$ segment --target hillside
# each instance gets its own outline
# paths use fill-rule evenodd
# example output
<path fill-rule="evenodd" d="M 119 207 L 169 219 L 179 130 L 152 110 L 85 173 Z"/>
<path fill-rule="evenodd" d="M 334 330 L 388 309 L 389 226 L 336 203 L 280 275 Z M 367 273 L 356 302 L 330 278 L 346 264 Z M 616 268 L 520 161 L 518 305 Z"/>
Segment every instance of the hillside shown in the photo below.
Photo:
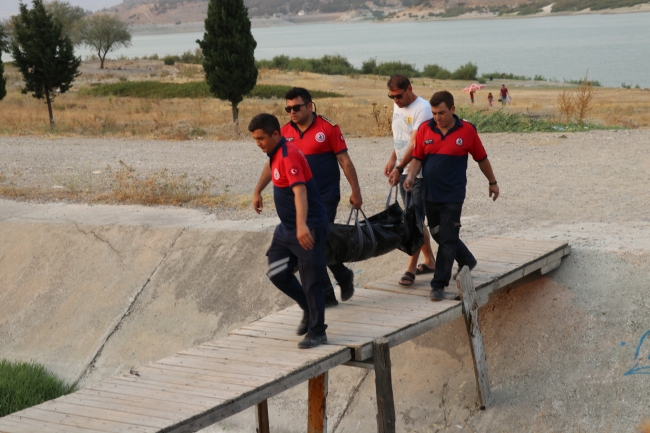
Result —
<path fill-rule="evenodd" d="M 650 0 L 559 0 L 553 3 L 549 0 L 534 0 L 522 2 L 518 0 L 379 0 L 372 1 L 356 0 L 244 0 L 252 18 L 267 18 L 272 17 L 292 22 L 308 22 L 316 20 L 329 20 L 372 19 L 376 20 L 449 18 L 463 16 L 516 16 L 540 14 L 569 13 L 584 11 L 600 11 L 610 9 L 641 10 L 650 10 Z M 130 25 L 195 23 L 203 21 L 207 13 L 208 0 L 126 0 L 122 3 L 109 9 Z"/>

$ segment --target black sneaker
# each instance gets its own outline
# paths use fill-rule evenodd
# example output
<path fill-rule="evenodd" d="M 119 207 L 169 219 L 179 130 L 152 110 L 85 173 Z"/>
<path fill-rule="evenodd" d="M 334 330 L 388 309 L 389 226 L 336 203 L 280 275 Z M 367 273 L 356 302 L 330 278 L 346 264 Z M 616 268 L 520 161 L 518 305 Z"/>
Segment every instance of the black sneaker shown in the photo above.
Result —
<path fill-rule="evenodd" d="M 296 334 L 300 336 L 303 335 L 307 334 L 308 330 L 308 326 L 309 320 L 307 315 L 303 315 L 303 317 L 297 329 Z"/>
<path fill-rule="evenodd" d="M 327 342 L 327 337 L 324 333 L 322 336 L 318 336 L 311 334 L 307 334 L 303 340 L 298 343 L 298 347 L 302 349 L 307 349 L 316 347 Z"/>
<path fill-rule="evenodd" d="M 443 288 L 439 289 L 432 288 L 430 294 L 430 298 L 431 300 L 436 302 L 444 300 L 444 290 Z"/>
<path fill-rule="evenodd" d="M 325 299 L 325 308 L 334 307 L 338 305 L 339 303 L 335 296 L 326 296 Z"/>
<path fill-rule="evenodd" d="M 354 272 L 351 270 L 349 270 L 348 277 L 343 281 L 337 281 L 340 287 L 341 293 L 341 301 L 347 301 L 353 296 L 354 292 Z"/>
<path fill-rule="evenodd" d="M 460 265 L 459 263 L 458 268 L 458 270 L 453 274 L 452 279 L 452 280 L 456 280 L 462 269 L 464 265 Z M 476 266 L 478 264 L 475 261 L 473 265 L 468 265 L 471 272 Z"/>

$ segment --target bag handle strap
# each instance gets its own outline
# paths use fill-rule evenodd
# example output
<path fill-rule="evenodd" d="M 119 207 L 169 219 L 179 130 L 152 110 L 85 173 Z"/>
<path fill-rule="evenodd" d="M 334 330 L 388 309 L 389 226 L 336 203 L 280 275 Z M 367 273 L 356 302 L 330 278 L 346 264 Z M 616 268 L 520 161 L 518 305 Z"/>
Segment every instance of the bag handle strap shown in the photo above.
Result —
<path fill-rule="evenodd" d="M 393 202 L 397 203 L 398 199 L 398 187 L 399 186 L 395 185 L 394 186 L 390 186 L 389 192 L 386 200 L 386 204 L 385 207 L 387 208 L 390 206 L 393 193 L 394 190 L 395 194 L 395 197 Z"/>
<path fill-rule="evenodd" d="M 368 219 L 362 209 L 358 209 L 358 210 L 351 206 L 350 212 L 347 223 L 349 226 L 353 213 L 355 217 L 355 227 L 356 225 L 359 241 L 360 243 L 359 254 L 353 261 L 358 260 L 363 249 L 364 242 L 363 240 L 362 225 L 366 225 L 364 226 L 367 227 L 368 233 L 372 243 L 372 254 L 374 254 L 376 247 L 376 240 L 374 232 Z M 359 212 L 362 214 L 365 224 L 362 224 L 359 220 Z"/>

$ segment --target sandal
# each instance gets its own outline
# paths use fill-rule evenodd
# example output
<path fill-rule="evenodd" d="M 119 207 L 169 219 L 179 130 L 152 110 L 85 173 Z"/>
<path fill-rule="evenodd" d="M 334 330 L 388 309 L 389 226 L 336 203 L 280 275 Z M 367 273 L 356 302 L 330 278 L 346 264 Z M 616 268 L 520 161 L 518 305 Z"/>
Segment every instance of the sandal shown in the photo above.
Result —
<path fill-rule="evenodd" d="M 425 274 L 434 273 L 435 269 L 433 269 L 427 266 L 426 264 L 422 263 L 420 264 L 418 264 L 417 267 L 416 275 L 420 275 Z"/>
<path fill-rule="evenodd" d="M 406 271 L 402 276 L 398 283 L 399 285 L 407 287 L 412 285 L 414 283 L 415 279 L 415 275 L 413 273 Z"/>

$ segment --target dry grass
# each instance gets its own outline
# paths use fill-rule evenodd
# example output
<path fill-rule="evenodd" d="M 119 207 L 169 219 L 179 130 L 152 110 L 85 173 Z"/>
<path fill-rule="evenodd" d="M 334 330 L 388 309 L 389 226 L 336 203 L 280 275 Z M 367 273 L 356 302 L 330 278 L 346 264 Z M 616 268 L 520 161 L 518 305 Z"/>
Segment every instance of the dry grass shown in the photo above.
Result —
<path fill-rule="evenodd" d="M 53 191 L 40 188 L 27 188 L 17 186 L 17 181 L 21 174 L 17 172 L 7 175 L 0 172 L 0 196 L 15 199 L 54 201 L 62 200 L 85 203 L 163 205 L 241 210 L 252 206 L 252 198 L 250 194 L 235 194 L 230 192 L 226 185 L 224 192 L 213 195 L 214 177 L 189 180 L 186 174 L 174 174 L 165 169 L 155 173 L 146 175 L 139 174 L 130 166 L 120 160 L 120 167 L 115 171 L 108 165 L 104 170 L 112 175 L 108 187 L 94 186 L 92 171 L 81 171 L 60 179 L 55 179 L 58 184 Z M 262 194 L 266 203 L 273 203 L 271 192 L 267 191 Z"/>
<path fill-rule="evenodd" d="M 202 137 L 221 140 L 239 139 L 246 136 L 245 125 L 252 116 L 263 111 L 277 115 L 283 121 L 288 120 L 283 100 L 259 100 L 247 99 L 240 104 L 240 127 L 231 123 L 230 103 L 214 99 L 188 99 L 154 100 L 128 98 L 79 96 L 75 92 L 59 96 L 54 102 L 55 130 L 50 131 L 45 104 L 29 95 L 20 94 L 20 76 L 15 68 L 7 66 L 8 95 L 0 104 L 0 135 L 39 135 L 131 137 L 184 140 Z M 316 100 L 317 111 L 337 122 L 347 137 L 389 136 L 392 102 L 386 98 L 385 77 L 363 76 L 326 76 L 310 73 L 261 70 L 258 82 L 262 84 L 294 85 L 314 89 L 344 93 L 346 98 Z M 151 80 L 183 82 L 203 79 L 201 65 L 187 65 L 163 66 L 161 61 L 127 61 L 110 62 L 107 70 L 100 71 L 91 63 L 83 64 L 84 73 L 77 82 L 75 88 L 98 83 L 110 83 L 122 80 Z M 650 127 L 650 112 L 647 108 L 650 92 L 636 89 L 601 89 L 591 100 L 591 112 L 588 120 L 603 124 L 630 127 Z M 551 117 L 562 117 L 556 106 L 559 85 L 512 81 L 507 83 L 514 103 L 505 109 L 510 112 L 525 112 L 532 116 Z M 455 81 L 440 81 L 429 79 L 417 79 L 412 83 L 416 94 L 428 99 L 435 90 L 448 89 L 457 96 L 457 105 L 468 105 L 469 101 L 460 91 L 467 83 Z M 487 91 L 495 93 L 502 81 L 488 83 L 488 88 L 477 94 L 477 108 L 487 108 Z"/>

